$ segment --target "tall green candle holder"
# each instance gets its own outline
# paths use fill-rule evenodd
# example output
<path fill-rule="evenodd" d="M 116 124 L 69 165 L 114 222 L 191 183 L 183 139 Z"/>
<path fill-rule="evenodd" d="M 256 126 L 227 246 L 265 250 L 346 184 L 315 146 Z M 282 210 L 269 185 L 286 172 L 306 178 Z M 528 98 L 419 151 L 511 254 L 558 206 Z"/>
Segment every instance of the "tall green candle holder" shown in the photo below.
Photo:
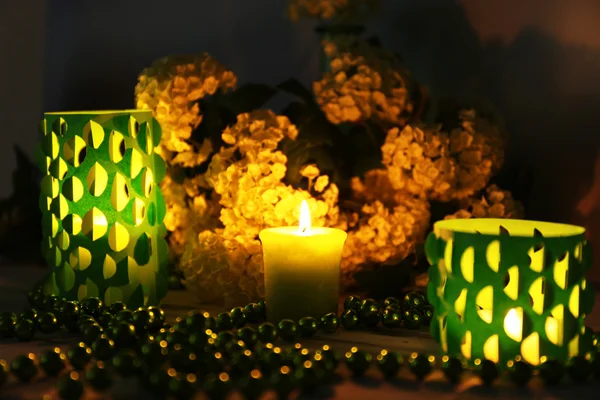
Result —
<path fill-rule="evenodd" d="M 584 318 L 594 307 L 594 291 L 584 277 L 592 263 L 590 246 L 585 239 L 585 229 L 577 226 L 544 222 L 503 219 L 451 219 L 437 222 L 426 243 L 426 253 L 431 266 L 429 270 L 428 298 L 435 310 L 431 326 L 431 334 L 440 343 L 443 353 L 473 361 L 477 359 L 490 359 L 503 368 L 509 360 L 520 359 L 537 366 L 548 359 L 567 361 L 570 357 L 588 352 L 592 349 L 592 332 L 584 326 Z"/>
<path fill-rule="evenodd" d="M 40 206 L 43 216 L 43 253 L 51 268 L 48 280 L 52 293 L 67 299 L 78 300 L 88 297 L 98 297 L 108 304 L 121 300 L 130 308 L 158 304 L 167 292 L 167 275 L 168 247 L 163 237 L 166 232 L 163 223 L 166 207 L 158 184 L 165 174 L 165 163 L 155 149 L 161 138 L 160 126 L 149 111 L 120 111 L 58 112 L 45 114 L 41 124 L 42 142 L 38 152 L 38 160 L 44 175 L 41 183 Z"/>

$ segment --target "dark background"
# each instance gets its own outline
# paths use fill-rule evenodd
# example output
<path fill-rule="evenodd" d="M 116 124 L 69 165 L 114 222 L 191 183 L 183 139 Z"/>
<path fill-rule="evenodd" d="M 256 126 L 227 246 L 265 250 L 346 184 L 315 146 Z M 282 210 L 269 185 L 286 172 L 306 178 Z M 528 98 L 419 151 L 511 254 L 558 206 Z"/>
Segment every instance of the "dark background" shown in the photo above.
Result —
<path fill-rule="evenodd" d="M 600 0 L 383 0 L 383 12 L 368 25 L 369 32 L 380 35 L 385 46 L 401 53 L 413 76 L 427 86 L 435 99 L 450 96 L 462 99 L 481 98 L 490 101 L 503 116 L 511 135 L 508 170 L 529 172 L 534 176 L 529 190 L 518 194 L 527 207 L 528 218 L 577 223 L 587 226 L 600 254 L 600 209 L 583 216 L 575 207 L 592 185 L 595 158 L 600 145 Z M 319 41 L 312 22 L 292 23 L 285 17 L 286 0 L 0 0 L 0 126 L 3 142 L 0 148 L 0 196 L 10 195 L 10 175 L 15 163 L 12 146 L 17 143 L 31 156 L 37 139 L 37 123 L 42 111 L 132 107 L 137 74 L 155 59 L 173 53 L 209 52 L 238 75 L 240 83 L 251 81 L 275 84 L 293 76 L 308 85 L 319 75 Z M 595 267 L 594 278 L 600 282 L 600 267 Z M 510 178 L 504 184 L 509 190 L 512 182 Z"/>

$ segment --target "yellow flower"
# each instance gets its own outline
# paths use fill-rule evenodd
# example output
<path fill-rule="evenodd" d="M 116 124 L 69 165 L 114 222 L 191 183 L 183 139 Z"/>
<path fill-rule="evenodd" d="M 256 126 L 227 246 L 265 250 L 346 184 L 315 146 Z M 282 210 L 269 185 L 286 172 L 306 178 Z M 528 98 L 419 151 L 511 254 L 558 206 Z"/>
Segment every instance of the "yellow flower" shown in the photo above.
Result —
<path fill-rule="evenodd" d="M 307 191 L 295 189 L 282 182 L 286 172 L 287 157 L 276 148 L 285 137 L 293 139 L 297 136 L 297 129 L 286 117 L 277 115 L 267 110 L 259 110 L 239 115 L 235 124 L 227 128 L 223 133 L 225 145 L 212 157 L 203 179 L 210 189 L 214 190 L 220 209 L 219 218 L 223 228 L 215 228 L 198 236 L 197 241 L 187 248 L 182 266 L 186 286 L 204 301 L 208 295 L 213 301 L 221 299 L 227 306 L 243 304 L 264 295 L 262 253 L 258 235 L 265 227 L 298 225 L 300 203 L 307 200 L 311 213 L 312 222 L 314 226 L 336 225 L 339 214 L 337 204 L 339 191 L 335 185 L 329 184 L 327 176 L 320 176 L 317 165 L 306 166 L 304 172 L 315 179 L 320 189 L 325 189 L 319 197 L 314 197 Z"/>
<path fill-rule="evenodd" d="M 331 59 L 331 71 L 324 74 L 322 79 L 313 83 L 313 90 L 320 105 L 329 120 L 335 124 L 373 119 L 387 124 L 404 125 L 413 108 L 409 98 L 409 85 L 408 76 L 398 60 L 394 55 L 355 37 L 347 36 L 336 36 L 335 42 L 327 41 L 323 43 L 324 50 Z"/>
<path fill-rule="evenodd" d="M 454 214 L 447 216 L 446 219 L 459 218 L 512 218 L 519 219 L 524 217 L 524 207 L 519 201 L 515 200 L 510 192 L 501 189 L 496 185 L 490 185 L 485 191 L 482 196 L 474 196 L 463 199 L 460 203 L 461 209 Z"/>
<path fill-rule="evenodd" d="M 393 128 L 389 130 L 385 142 L 382 147 L 382 162 L 387 169 L 392 187 L 397 190 L 406 190 L 417 195 L 421 194 L 433 200 L 445 201 L 464 199 L 474 194 L 485 187 L 495 172 L 501 167 L 503 159 L 502 134 L 498 127 L 479 117 L 471 110 L 460 112 L 461 126 L 448 133 L 435 126 L 428 127 L 407 125 L 401 129 Z"/>
<path fill-rule="evenodd" d="M 332 21 L 339 23 L 359 22 L 365 20 L 368 16 L 372 15 L 379 5 L 379 0 L 290 0 L 288 8 L 288 16 L 293 21 L 297 21 L 302 18 L 316 18 L 321 20 Z"/>

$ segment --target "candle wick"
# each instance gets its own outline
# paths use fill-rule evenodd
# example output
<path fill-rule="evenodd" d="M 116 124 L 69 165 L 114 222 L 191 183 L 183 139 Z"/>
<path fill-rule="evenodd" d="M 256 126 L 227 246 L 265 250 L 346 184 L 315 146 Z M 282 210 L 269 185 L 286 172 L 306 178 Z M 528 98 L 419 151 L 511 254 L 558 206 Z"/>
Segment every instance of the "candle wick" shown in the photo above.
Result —
<path fill-rule="evenodd" d="M 307 227 L 303 227 L 301 230 L 302 233 L 306 233 L 307 229 Z"/>

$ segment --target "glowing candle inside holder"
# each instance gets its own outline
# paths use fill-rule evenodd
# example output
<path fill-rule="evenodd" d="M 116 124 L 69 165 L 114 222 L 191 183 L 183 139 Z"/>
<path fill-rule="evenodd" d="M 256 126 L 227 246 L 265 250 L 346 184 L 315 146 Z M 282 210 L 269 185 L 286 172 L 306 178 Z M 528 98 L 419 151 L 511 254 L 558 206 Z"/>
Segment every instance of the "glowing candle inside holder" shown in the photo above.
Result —
<path fill-rule="evenodd" d="M 297 320 L 306 316 L 320 317 L 328 312 L 337 312 L 340 276 L 340 266 L 342 251 L 347 235 L 343 230 L 323 227 L 311 227 L 310 213 L 307 203 L 303 200 L 300 210 L 299 226 L 269 228 L 261 231 L 259 235 L 263 248 L 267 310 L 267 319 L 275 322 L 286 318 Z"/>

